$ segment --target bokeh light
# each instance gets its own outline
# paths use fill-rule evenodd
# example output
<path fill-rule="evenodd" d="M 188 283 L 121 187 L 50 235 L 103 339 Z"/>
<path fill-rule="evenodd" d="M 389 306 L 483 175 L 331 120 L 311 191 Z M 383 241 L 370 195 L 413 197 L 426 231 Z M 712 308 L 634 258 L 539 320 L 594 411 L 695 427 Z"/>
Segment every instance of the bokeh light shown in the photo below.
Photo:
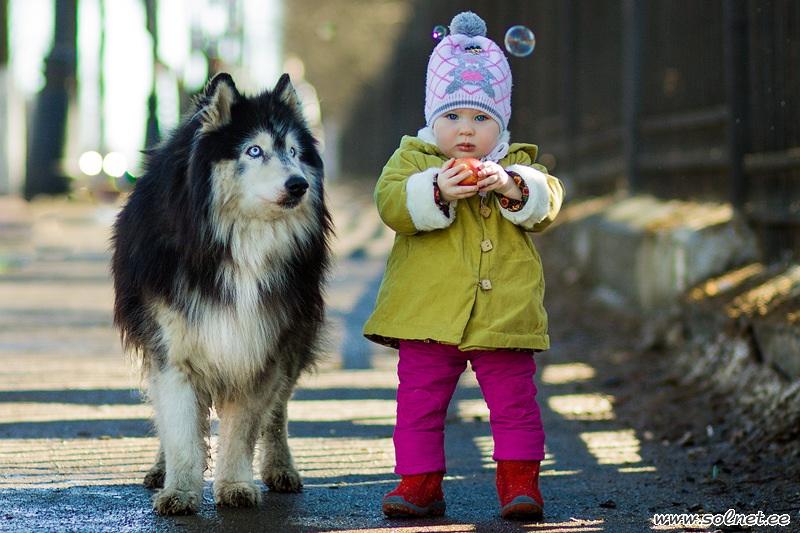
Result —
<path fill-rule="evenodd" d="M 119 152 L 110 152 L 103 160 L 103 170 L 108 176 L 115 177 L 121 177 L 127 169 L 127 161 L 124 155 Z"/>
<path fill-rule="evenodd" d="M 183 80 L 186 87 L 193 91 L 197 91 L 203 88 L 207 78 L 209 66 L 207 57 L 200 50 L 194 50 L 191 54 L 183 72 Z"/>
<path fill-rule="evenodd" d="M 81 172 L 89 176 L 94 176 L 99 174 L 103 167 L 103 158 L 101 154 L 95 151 L 87 151 L 81 155 L 78 162 Z"/>

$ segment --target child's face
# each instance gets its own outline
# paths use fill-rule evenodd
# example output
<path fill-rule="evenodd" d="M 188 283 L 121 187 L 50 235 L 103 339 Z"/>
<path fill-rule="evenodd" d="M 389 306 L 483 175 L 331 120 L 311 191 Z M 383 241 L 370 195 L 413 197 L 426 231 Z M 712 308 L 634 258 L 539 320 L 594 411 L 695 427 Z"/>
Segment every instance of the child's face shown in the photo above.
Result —
<path fill-rule="evenodd" d="M 499 124 L 487 114 L 479 110 L 468 108 L 458 108 L 445 113 L 434 121 L 433 130 L 437 145 L 444 155 L 450 158 L 470 157 L 479 158 L 488 155 L 496 145 L 500 134 Z"/>

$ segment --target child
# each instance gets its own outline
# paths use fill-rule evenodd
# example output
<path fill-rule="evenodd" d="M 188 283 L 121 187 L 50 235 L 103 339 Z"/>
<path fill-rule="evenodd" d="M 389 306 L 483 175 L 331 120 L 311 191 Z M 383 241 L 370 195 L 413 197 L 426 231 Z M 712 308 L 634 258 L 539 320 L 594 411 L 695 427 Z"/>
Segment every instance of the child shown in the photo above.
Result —
<path fill-rule="evenodd" d="M 441 484 L 445 470 L 444 424 L 447 408 L 461 373 L 470 361 L 490 411 L 501 513 L 504 518 L 534 518 L 542 516 L 543 503 L 538 487 L 539 465 L 544 456 L 544 435 L 535 396 L 533 352 L 548 349 L 547 320 L 543 304 L 544 284 L 540 259 L 525 231 L 541 231 L 553 221 L 561 206 L 563 191 L 561 182 L 533 163 L 538 149 L 531 144 L 509 144 L 511 72 L 502 50 L 486 36 L 485 22 L 468 11 L 453 18 L 450 34 L 436 46 L 428 62 L 425 110 L 426 126 L 414 137 L 406 136 L 383 170 L 375 189 L 375 198 L 381 218 L 396 234 L 374 311 L 364 327 L 364 334 L 373 341 L 399 348 L 397 414 L 394 442 L 400 484 L 383 499 L 383 512 L 390 517 L 443 515 L 445 507 Z M 458 185 L 471 171 L 453 160 L 466 156 L 482 160 L 477 185 Z"/>

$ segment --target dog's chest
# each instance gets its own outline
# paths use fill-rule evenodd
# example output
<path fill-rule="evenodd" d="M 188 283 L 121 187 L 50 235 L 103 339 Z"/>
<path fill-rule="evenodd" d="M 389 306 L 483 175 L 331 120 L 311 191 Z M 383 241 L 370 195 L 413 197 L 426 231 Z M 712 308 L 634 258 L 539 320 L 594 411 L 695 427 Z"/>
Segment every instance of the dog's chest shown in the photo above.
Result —
<path fill-rule="evenodd" d="M 179 312 L 166 306 L 161 306 L 157 313 L 159 322 L 168 352 L 168 359 L 171 364 L 184 368 L 202 379 L 227 383 L 244 383 L 261 373 L 265 365 L 278 349 L 277 343 L 287 320 L 280 305 L 269 305 L 269 297 L 264 295 L 271 280 L 254 276 L 239 275 L 224 278 L 226 291 L 232 296 L 231 300 L 223 303 L 204 297 L 195 291 L 187 295 L 188 313 Z"/>

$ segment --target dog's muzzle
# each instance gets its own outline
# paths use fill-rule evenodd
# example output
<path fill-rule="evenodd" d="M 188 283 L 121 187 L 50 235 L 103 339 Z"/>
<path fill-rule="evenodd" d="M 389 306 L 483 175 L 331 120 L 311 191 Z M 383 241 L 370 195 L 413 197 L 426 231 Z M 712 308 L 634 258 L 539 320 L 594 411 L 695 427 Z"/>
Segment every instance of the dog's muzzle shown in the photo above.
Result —
<path fill-rule="evenodd" d="M 302 177 L 298 176 L 291 176 L 285 183 L 285 187 L 286 189 L 293 199 L 300 199 L 304 195 L 308 188 L 309 184 L 307 180 Z"/>

